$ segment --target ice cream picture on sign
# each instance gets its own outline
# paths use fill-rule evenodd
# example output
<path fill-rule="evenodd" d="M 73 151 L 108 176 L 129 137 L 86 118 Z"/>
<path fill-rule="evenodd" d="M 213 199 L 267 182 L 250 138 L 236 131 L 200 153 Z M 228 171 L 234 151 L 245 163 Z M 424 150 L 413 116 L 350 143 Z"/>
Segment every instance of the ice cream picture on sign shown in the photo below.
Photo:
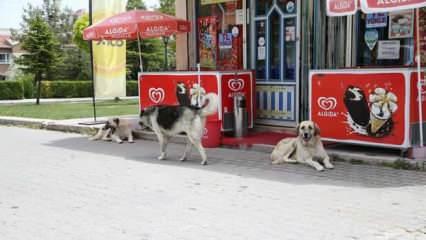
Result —
<path fill-rule="evenodd" d="M 376 88 L 374 93 L 370 94 L 369 99 L 371 105 L 370 122 L 370 127 L 367 129 L 370 135 L 376 135 L 380 136 L 389 134 L 393 126 L 392 115 L 398 108 L 397 103 L 397 98 L 395 94 L 391 92 L 387 92 L 384 88 Z"/>
<path fill-rule="evenodd" d="M 379 87 L 374 89 L 367 99 L 364 93 L 360 88 L 353 86 L 349 86 L 346 90 L 344 96 L 344 102 L 348 111 L 347 116 L 347 122 L 352 132 L 362 135 L 374 137 L 384 137 L 389 135 L 392 131 L 394 123 L 392 117 L 392 116 L 398 109 L 396 94 Z"/>

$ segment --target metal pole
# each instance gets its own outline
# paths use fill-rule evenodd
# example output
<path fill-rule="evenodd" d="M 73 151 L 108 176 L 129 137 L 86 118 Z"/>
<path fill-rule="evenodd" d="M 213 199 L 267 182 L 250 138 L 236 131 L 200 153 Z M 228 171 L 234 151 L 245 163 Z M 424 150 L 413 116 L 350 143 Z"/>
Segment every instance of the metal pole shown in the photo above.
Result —
<path fill-rule="evenodd" d="M 165 48 L 164 52 L 165 56 L 164 54 L 165 65 L 164 70 L 167 71 L 168 67 L 168 42 L 169 38 L 168 40 L 169 37 L 167 36 L 163 36 L 163 40 Z"/>
<path fill-rule="evenodd" d="M 141 42 L 139 32 L 137 32 L 138 46 L 139 55 L 140 67 L 139 65 L 141 73 L 143 72 L 143 66 L 141 53 L 141 49 L 140 40 Z"/>
<path fill-rule="evenodd" d="M 94 117 L 94 121 L 96 124 L 96 111 L 95 94 L 95 86 L 94 71 L 93 52 L 93 47 L 92 49 L 93 43 L 92 45 L 92 40 L 90 40 L 89 43 L 90 54 L 91 66 L 92 88 L 92 101 Z M 89 0 L 89 25 L 92 25 L 92 0 Z"/>
<path fill-rule="evenodd" d="M 418 96 L 418 102 L 419 122 L 419 129 L 420 143 L 420 147 L 424 147 L 423 140 L 423 110 L 422 101 L 423 103 L 422 89 L 422 85 L 423 85 L 421 77 L 421 65 L 420 44 L 420 37 L 419 32 L 420 34 L 419 28 L 420 24 L 419 23 L 419 14 L 420 12 L 418 7 L 416 10 L 416 32 L 417 40 L 416 38 L 417 44 L 417 72 L 418 80 L 417 84 Z"/>

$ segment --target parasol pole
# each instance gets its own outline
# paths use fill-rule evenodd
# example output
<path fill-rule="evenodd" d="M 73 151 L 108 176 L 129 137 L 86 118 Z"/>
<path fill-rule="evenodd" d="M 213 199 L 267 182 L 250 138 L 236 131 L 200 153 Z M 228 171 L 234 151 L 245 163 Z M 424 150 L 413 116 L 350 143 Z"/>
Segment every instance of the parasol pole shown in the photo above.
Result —
<path fill-rule="evenodd" d="M 164 67 L 164 71 L 167 71 L 168 69 L 168 48 L 169 36 L 162 36 L 164 45 L 164 62 L 165 60 Z"/>
<path fill-rule="evenodd" d="M 95 86 L 95 70 L 94 66 L 93 49 L 93 40 L 89 41 L 90 61 L 91 76 L 92 84 L 92 96 L 93 116 L 93 122 L 81 122 L 77 124 L 86 125 L 95 125 L 100 124 L 105 122 L 103 121 L 97 121 L 96 105 Z M 92 0 L 89 0 L 89 25 L 90 27 L 93 23 L 92 4 Z"/>
<path fill-rule="evenodd" d="M 137 35 L 138 45 L 139 59 L 140 63 L 139 65 L 141 73 L 143 72 L 142 56 L 141 55 L 141 46 L 140 41 L 141 43 L 139 32 L 138 30 Z"/>
<path fill-rule="evenodd" d="M 420 12 L 418 7 L 416 10 L 416 21 L 417 51 L 417 73 L 418 81 L 417 85 L 418 91 L 418 99 L 419 125 L 420 146 L 421 147 L 423 147 L 423 118 L 423 108 L 422 104 L 423 100 L 422 91 L 422 85 L 423 85 L 421 77 L 421 69 L 420 40 L 420 36 L 419 25 L 420 27 L 419 20 L 419 14 Z"/>
<path fill-rule="evenodd" d="M 199 88 L 198 90 L 199 92 L 197 96 L 197 103 L 200 108 L 201 106 L 201 87 L 200 72 L 201 71 L 200 68 L 200 63 L 197 63 L 197 78 L 198 88 Z"/>

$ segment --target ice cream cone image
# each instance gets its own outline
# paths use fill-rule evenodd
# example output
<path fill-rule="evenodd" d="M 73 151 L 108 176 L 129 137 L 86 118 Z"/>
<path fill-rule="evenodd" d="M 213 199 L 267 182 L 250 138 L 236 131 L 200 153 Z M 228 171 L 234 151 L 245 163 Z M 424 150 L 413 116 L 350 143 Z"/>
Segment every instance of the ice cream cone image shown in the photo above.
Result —
<path fill-rule="evenodd" d="M 371 126 L 370 129 L 371 133 L 376 134 L 384 125 L 388 120 L 386 118 L 386 120 L 374 118 L 371 118 L 370 121 Z"/>
<path fill-rule="evenodd" d="M 383 137 L 389 135 L 392 130 L 393 126 L 392 114 L 398 109 L 396 102 L 398 101 L 396 95 L 391 92 L 389 92 L 382 88 L 376 88 L 369 98 L 371 104 L 370 113 L 370 121 L 368 126 L 367 131 L 370 136 L 379 137 Z"/>

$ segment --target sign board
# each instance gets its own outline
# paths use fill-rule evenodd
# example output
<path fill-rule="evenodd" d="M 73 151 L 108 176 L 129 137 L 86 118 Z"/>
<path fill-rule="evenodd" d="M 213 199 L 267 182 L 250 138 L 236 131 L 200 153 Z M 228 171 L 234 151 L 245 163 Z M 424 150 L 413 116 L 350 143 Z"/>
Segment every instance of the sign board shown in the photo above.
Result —
<path fill-rule="evenodd" d="M 254 106 L 253 94 L 254 82 L 252 71 L 245 71 L 234 73 L 225 73 L 224 72 L 199 72 L 200 84 L 205 93 L 216 93 L 219 97 L 219 108 L 218 113 L 208 117 L 209 120 L 223 120 L 226 113 L 228 114 L 233 112 L 233 98 L 237 95 L 241 95 L 246 96 L 249 128 L 253 128 Z M 198 83 L 198 72 L 165 72 L 157 73 L 153 72 L 151 73 L 142 73 L 139 77 L 139 101 L 140 109 L 155 105 L 178 105 L 177 90 L 177 84 L 183 85 L 189 92 L 197 86 L 193 85 Z"/>
<path fill-rule="evenodd" d="M 416 8 L 425 7 L 426 5 L 426 1 L 424 0 L 361 0 L 361 7 L 363 12 L 368 13 L 389 12 Z"/>
<path fill-rule="evenodd" d="M 379 41 L 378 44 L 378 52 L 377 59 L 396 60 L 400 58 L 400 41 L 398 40 L 385 40 L 383 41 Z"/>
<path fill-rule="evenodd" d="M 326 139 L 339 142 L 356 143 L 370 145 L 396 147 L 405 147 L 409 145 L 408 123 L 409 103 L 407 103 L 409 91 L 409 85 L 404 72 L 335 72 L 319 71 L 310 73 L 310 105 L 311 107 L 310 118 L 318 124 L 321 130 L 321 136 Z"/>
<path fill-rule="evenodd" d="M 366 28 L 375 28 L 386 27 L 387 25 L 387 13 L 374 13 L 370 14 L 367 14 L 366 17 Z"/>
<path fill-rule="evenodd" d="M 411 10 L 409 10 L 405 11 L 393 12 L 389 13 L 389 39 L 402 38 L 409 38 L 413 36 L 413 34 L 414 12 Z"/>
<path fill-rule="evenodd" d="M 358 0 L 327 0 L 327 15 L 330 16 L 340 16 L 353 15 L 357 10 L 357 4 Z"/>

